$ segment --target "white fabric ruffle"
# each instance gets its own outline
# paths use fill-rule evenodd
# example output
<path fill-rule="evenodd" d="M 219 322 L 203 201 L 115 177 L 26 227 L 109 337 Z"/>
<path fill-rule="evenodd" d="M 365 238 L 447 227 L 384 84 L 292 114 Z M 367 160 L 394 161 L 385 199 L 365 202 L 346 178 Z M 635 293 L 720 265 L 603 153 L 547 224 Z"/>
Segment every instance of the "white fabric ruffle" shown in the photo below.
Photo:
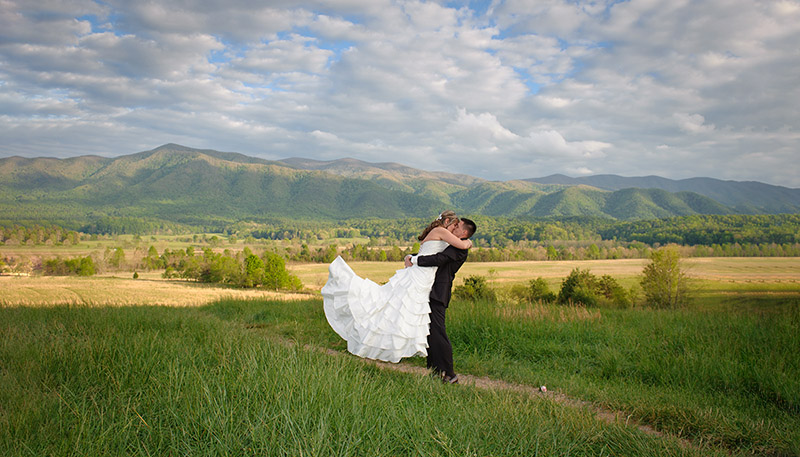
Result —
<path fill-rule="evenodd" d="M 380 285 L 368 279 L 359 277 L 340 256 L 330 264 L 328 281 L 322 289 L 326 317 L 333 330 L 348 342 L 348 351 L 357 356 L 396 363 L 403 357 L 427 356 L 427 341 L 430 319 L 429 296 L 437 268 L 414 266 L 398 270 L 386 284 Z M 441 252 L 449 245 L 443 241 L 428 241 L 423 244 L 419 254 L 426 255 Z"/>

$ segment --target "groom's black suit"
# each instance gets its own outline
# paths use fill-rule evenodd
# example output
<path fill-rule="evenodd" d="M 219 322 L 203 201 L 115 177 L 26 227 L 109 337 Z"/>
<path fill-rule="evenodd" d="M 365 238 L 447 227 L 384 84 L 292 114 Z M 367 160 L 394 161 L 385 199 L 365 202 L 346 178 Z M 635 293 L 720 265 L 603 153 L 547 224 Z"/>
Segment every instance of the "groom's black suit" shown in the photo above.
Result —
<path fill-rule="evenodd" d="M 452 347 L 445 328 L 445 312 L 450 302 L 452 285 L 455 275 L 467 258 L 468 250 L 460 249 L 450 246 L 438 254 L 417 257 L 417 266 L 434 266 L 438 267 L 430 294 L 429 299 L 431 311 L 430 316 L 431 321 L 428 339 L 428 349 L 427 366 L 441 372 L 450 377 L 455 377 L 452 354 Z"/>

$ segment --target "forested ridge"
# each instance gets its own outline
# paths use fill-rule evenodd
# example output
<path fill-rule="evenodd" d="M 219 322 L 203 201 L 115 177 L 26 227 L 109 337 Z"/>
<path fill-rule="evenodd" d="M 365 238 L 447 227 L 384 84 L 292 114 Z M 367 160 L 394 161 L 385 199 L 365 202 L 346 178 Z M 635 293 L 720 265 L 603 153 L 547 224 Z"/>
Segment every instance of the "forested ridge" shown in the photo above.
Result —
<path fill-rule="evenodd" d="M 295 219 L 305 221 L 350 221 L 361 218 L 399 219 L 434 216 L 444 209 L 453 209 L 464 215 L 514 218 L 561 219 L 576 217 L 634 221 L 698 215 L 800 213 L 800 190 L 759 183 L 745 183 L 697 178 L 688 182 L 657 179 L 640 180 L 616 177 L 615 185 L 638 183 L 662 187 L 609 189 L 582 184 L 574 185 L 526 180 L 496 182 L 468 176 L 424 171 L 395 164 L 373 164 L 345 159 L 323 163 L 304 160 L 270 161 L 233 153 L 196 149 L 170 144 L 148 151 L 112 158 L 85 156 L 68 159 L 11 157 L 0 160 L 0 217 L 11 222 L 25 223 L 41 221 L 75 229 L 104 230 L 110 219 L 115 225 L 127 220 L 126 231 L 189 230 L 219 231 L 239 222 L 267 223 L 275 219 Z M 731 204 L 721 203 L 722 196 L 736 195 Z"/>

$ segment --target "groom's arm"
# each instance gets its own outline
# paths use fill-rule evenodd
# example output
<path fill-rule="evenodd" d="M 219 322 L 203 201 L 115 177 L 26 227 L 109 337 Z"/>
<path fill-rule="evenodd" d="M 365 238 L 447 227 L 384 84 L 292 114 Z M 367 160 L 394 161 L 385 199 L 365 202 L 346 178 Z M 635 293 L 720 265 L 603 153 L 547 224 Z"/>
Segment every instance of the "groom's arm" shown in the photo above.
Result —
<path fill-rule="evenodd" d="M 414 264 L 427 267 L 432 266 L 440 266 L 452 262 L 461 262 L 465 261 L 468 254 L 468 250 L 457 249 L 457 248 L 450 246 L 443 251 L 437 254 L 421 256 L 412 256 L 411 261 Z"/>

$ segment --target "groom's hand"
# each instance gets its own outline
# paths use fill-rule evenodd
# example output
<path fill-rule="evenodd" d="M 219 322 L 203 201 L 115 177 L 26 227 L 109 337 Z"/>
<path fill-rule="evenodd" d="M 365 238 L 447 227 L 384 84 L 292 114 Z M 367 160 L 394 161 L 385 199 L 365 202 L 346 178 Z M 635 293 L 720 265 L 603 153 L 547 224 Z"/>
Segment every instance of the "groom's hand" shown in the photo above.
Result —
<path fill-rule="evenodd" d="M 406 255 L 404 261 L 405 267 L 410 267 L 412 266 L 411 259 L 411 255 Z"/>

